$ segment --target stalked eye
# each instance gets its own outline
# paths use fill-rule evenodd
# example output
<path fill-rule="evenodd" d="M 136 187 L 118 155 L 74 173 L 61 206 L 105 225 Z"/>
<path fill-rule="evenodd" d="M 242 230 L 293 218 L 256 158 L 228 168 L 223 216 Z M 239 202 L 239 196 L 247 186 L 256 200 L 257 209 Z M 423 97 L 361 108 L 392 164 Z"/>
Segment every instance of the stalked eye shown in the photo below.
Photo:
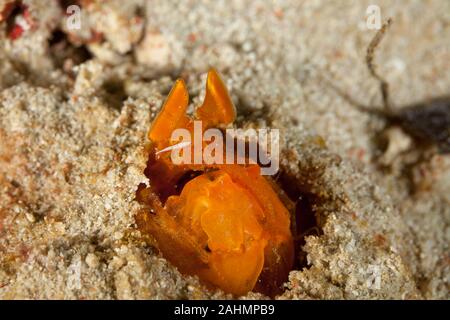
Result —
<path fill-rule="evenodd" d="M 217 141 L 225 137 L 223 129 L 233 123 L 236 113 L 226 88 L 215 69 L 208 73 L 205 99 L 192 118 L 185 113 L 190 99 L 183 80 L 177 80 L 160 112 L 152 124 L 148 135 L 151 147 L 148 164 L 145 174 L 149 179 L 149 186 L 140 188 L 137 193 L 137 198 L 144 208 L 137 216 L 137 224 L 141 232 L 153 238 L 163 256 L 185 274 L 196 275 L 206 284 L 236 295 L 241 295 L 253 290 L 273 296 L 279 291 L 293 265 L 294 249 L 290 223 L 290 204 L 280 200 L 278 187 L 261 174 L 261 169 L 256 162 L 247 161 L 232 164 L 225 160 L 230 149 Z M 202 134 L 209 129 L 215 129 L 216 139 L 198 144 L 196 129 Z M 214 158 L 222 161 L 211 162 L 197 156 L 211 146 L 215 142 Z M 189 154 L 191 162 L 175 163 L 170 153 L 182 151 Z M 188 142 L 174 141 L 173 134 L 176 129 L 183 129 L 189 138 Z"/>

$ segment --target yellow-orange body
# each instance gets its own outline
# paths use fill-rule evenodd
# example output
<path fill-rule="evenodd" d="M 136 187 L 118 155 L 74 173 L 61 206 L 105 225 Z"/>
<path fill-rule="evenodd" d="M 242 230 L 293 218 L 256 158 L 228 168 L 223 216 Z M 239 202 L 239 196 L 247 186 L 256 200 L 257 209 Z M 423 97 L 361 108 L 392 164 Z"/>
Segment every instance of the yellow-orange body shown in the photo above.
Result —
<path fill-rule="evenodd" d="M 151 126 L 149 133 L 152 149 L 146 173 L 150 181 L 150 187 L 138 189 L 138 200 L 149 206 L 137 216 L 137 222 L 141 231 L 152 236 L 163 255 L 184 273 L 195 275 L 208 284 L 216 286 L 227 292 L 240 295 L 254 289 L 269 294 L 276 293 L 292 267 L 294 254 L 292 237 L 290 227 L 290 213 L 275 191 L 276 187 L 260 174 L 259 165 L 215 164 L 211 165 L 199 164 L 189 164 L 175 165 L 168 154 L 161 154 L 157 152 L 177 142 L 169 140 L 174 129 L 185 128 L 192 132 L 192 128 L 194 119 L 186 115 L 189 98 L 183 80 L 177 80 L 161 111 Z M 215 70 L 211 70 L 208 74 L 205 102 L 196 110 L 195 119 L 202 120 L 203 129 L 220 127 L 231 124 L 235 118 L 235 110 L 225 87 Z M 189 181 L 184 181 L 188 175 L 193 175 Z"/>

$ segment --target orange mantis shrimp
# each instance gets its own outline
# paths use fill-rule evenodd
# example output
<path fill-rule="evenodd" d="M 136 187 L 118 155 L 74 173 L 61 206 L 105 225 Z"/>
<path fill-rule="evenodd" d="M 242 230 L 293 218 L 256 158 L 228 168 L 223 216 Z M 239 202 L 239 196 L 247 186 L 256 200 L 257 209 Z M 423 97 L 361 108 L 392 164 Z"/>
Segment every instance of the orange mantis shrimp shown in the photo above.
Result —
<path fill-rule="evenodd" d="M 162 255 L 183 273 L 197 276 L 207 285 L 214 286 L 234 295 L 242 295 L 252 290 L 271 295 L 278 293 L 293 266 L 294 258 L 294 245 L 291 230 L 290 213 L 291 203 L 281 196 L 282 192 L 274 182 L 261 175 L 259 164 L 174 164 L 170 156 L 162 151 L 179 143 L 171 139 L 172 130 L 183 128 L 192 133 L 194 120 L 202 120 L 202 130 L 213 128 L 222 129 L 232 124 L 236 117 L 236 111 L 225 86 L 216 71 L 212 69 L 208 73 L 204 103 L 196 109 L 193 117 L 186 114 L 190 96 L 182 79 L 176 81 L 161 110 L 151 125 L 148 135 L 151 150 L 148 165 L 145 173 L 149 179 L 149 186 L 139 186 L 136 199 L 145 206 L 136 219 L 139 230 L 153 239 Z"/>

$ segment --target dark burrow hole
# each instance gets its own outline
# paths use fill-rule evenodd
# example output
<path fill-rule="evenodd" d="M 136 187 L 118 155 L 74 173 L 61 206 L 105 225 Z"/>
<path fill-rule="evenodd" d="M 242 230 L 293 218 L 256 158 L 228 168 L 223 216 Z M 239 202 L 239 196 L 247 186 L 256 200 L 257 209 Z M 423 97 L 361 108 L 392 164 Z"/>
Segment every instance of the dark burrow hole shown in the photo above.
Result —
<path fill-rule="evenodd" d="M 106 103 L 113 108 L 120 110 L 123 105 L 124 101 L 127 100 L 128 96 L 125 90 L 124 84 L 122 80 L 118 79 L 109 79 L 103 84 L 102 88 L 104 91 L 103 97 Z"/>
<path fill-rule="evenodd" d="M 59 29 L 53 31 L 48 43 L 50 54 L 55 65 L 55 67 L 59 68 L 68 73 L 72 75 L 72 68 L 83 63 L 88 60 L 92 59 L 92 55 L 86 47 L 85 45 L 81 45 L 77 46 L 71 43 L 68 38 L 66 33 Z"/>
<path fill-rule="evenodd" d="M 289 175 L 281 170 L 277 178 L 277 183 L 295 205 L 294 214 L 291 218 L 292 230 L 295 246 L 295 255 L 296 259 L 292 270 L 301 270 L 309 267 L 307 261 L 307 254 L 301 249 L 305 244 L 305 237 L 313 235 L 321 235 L 322 231 L 319 225 L 316 213 L 316 206 L 320 201 L 319 197 L 312 193 L 307 186 L 303 186 L 297 183 L 296 178 Z"/>

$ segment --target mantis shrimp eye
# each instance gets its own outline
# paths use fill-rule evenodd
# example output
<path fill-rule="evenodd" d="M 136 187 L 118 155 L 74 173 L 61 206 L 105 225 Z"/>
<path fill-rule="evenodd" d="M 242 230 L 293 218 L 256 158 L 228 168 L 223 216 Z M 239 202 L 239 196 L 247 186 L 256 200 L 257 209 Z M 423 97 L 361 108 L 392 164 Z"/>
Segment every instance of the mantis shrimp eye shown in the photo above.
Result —
<path fill-rule="evenodd" d="M 236 295 L 241 295 L 254 290 L 270 295 L 278 293 L 281 286 L 286 280 L 294 260 L 294 249 L 290 223 L 290 203 L 282 202 L 279 196 L 281 192 L 274 183 L 261 175 L 261 168 L 256 164 L 222 164 L 190 163 L 176 164 L 165 151 L 178 143 L 170 138 L 174 129 L 185 129 L 193 136 L 195 120 L 202 120 L 202 131 L 211 128 L 222 128 L 235 120 L 235 110 L 227 91 L 216 71 L 212 69 L 208 74 L 205 99 L 192 118 L 186 114 L 189 98 L 184 82 L 179 79 L 175 84 L 160 112 L 152 124 L 148 134 L 151 145 L 149 162 L 145 172 L 150 182 L 149 187 L 140 187 L 137 192 L 137 200 L 145 207 L 136 217 L 138 227 L 142 233 L 151 237 L 163 255 L 183 273 L 197 276 L 206 284 Z M 183 150 L 195 153 L 193 146 L 188 146 Z M 201 149 L 207 148 L 207 144 L 203 143 Z"/>

